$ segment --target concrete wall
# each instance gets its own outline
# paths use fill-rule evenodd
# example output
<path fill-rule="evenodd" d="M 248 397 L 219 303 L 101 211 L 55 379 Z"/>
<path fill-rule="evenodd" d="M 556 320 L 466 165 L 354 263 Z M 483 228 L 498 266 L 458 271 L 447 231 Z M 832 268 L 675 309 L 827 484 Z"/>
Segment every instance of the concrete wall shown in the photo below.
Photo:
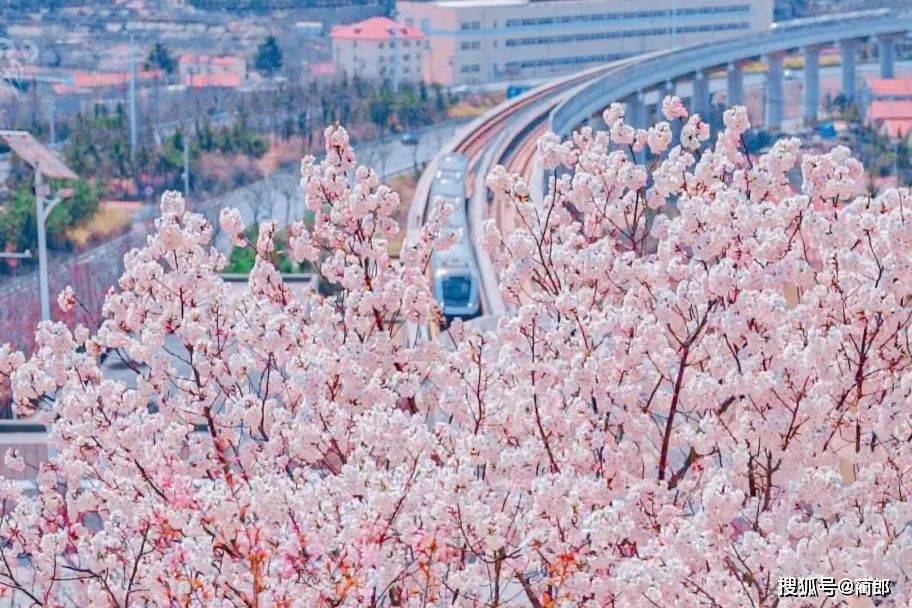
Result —
<path fill-rule="evenodd" d="M 395 53 L 390 41 L 333 39 L 333 59 L 337 73 L 368 79 L 381 80 L 390 80 L 394 79 Z M 398 59 L 400 63 L 400 80 L 416 82 L 422 80 L 426 40 L 398 40 L 399 48 Z"/>
<path fill-rule="evenodd" d="M 94 328 L 107 288 L 116 282 L 123 270 L 122 259 L 127 250 L 144 243 L 146 231 L 140 230 L 117 238 L 76 256 L 52 256 L 50 260 L 49 278 L 52 318 L 71 324 L 78 321 Z M 34 345 L 34 330 L 40 320 L 40 310 L 37 272 L 10 280 L 0 285 L 0 343 L 8 342 L 20 349 L 30 351 Z M 72 285 L 90 313 L 79 309 L 64 316 L 56 303 L 56 295 L 68 285 Z"/>

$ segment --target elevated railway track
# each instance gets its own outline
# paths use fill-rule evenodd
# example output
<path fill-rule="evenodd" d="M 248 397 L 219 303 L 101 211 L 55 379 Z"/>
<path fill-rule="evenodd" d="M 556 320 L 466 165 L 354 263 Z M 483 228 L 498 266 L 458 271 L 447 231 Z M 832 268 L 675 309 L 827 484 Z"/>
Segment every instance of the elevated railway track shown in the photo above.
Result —
<path fill-rule="evenodd" d="M 738 104 L 743 97 L 742 63 L 762 58 L 767 64 L 765 114 L 769 128 L 779 128 L 782 117 L 782 57 L 798 49 L 805 57 L 805 113 L 807 121 L 814 122 L 819 104 L 819 49 L 838 44 L 843 54 L 843 89 L 854 94 L 856 42 L 875 40 L 879 47 L 881 76 L 893 75 L 894 41 L 912 30 L 912 14 L 873 10 L 776 24 L 770 31 L 722 41 L 648 53 L 606 64 L 544 84 L 501 104 L 468 125 L 441 150 L 440 155 L 457 152 L 467 157 L 466 200 L 472 254 L 477 265 L 483 316 L 496 316 L 506 312 L 501 300 L 493 267 L 486 253 L 475 245 L 483 221 L 491 216 L 503 223 L 503 210 L 491 210 L 484 178 L 494 165 L 501 164 L 526 178 L 534 197 L 542 195 L 543 177 L 534 160 L 537 139 L 549 129 L 564 138 L 613 101 L 627 101 L 633 123 L 646 123 L 645 93 L 658 90 L 657 98 L 674 91 L 676 81 L 691 81 L 691 105 L 698 111 L 706 111 L 709 104 L 708 76 L 721 70 L 727 71 L 727 100 Z M 408 230 L 419 230 L 432 206 L 430 191 L 437 164 L 432 160 L 418 184 L 409 214 Z"/>

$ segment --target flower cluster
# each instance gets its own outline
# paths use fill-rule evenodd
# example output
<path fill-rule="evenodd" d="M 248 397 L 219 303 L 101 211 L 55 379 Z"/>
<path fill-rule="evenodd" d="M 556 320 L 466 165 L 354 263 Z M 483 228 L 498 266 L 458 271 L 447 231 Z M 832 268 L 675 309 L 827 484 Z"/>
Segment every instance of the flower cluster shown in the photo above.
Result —
<path fill-rule="evenodd" d="M 343 128 L 326 130 L 326 160 L 302 162 L 302 192 L 314 222 L 289 226 L 291 255 L 317 267 L 330 295 L 292 290 L 273 266 L 278 223 L 262 223 L 254 248 L 257 260 L 245 292 L 235 295 L 220 278 L 225 258 L 211 246 L 212 227 L 169 192 L 148 244 L 126 256 L 126 273 L 107 297 L 99 331 L 42 323 L 31 359 L 0 346 L 0 378 L 11 382 L 18 410 L 47 423 L 53 455 L 37 472 L 35 493 L 1 480 L 0 602 L 53 606 L 328 607 L 511 606 L 703 607 L 776 606 L 778 576 L 817 576 L 890 578 L 898 604 L 912 602 L 912 510 L 908 505 L 912 471 L 908 406 L 911 390 L 912 194 L 904 189 L 868 197 L 861 190 L 863 168 L 842 147 L 822 155 L 803 154 L 798 140 L 782 139 L 765 155 L 752 159 L 741 144 L 749 125 L 744 107 L 727 110 L 718 134 L 676 98 L 666 98 L 661 111 L 681 127 L 677 140 L 669 122 L 635 130 L 619 104 L 605 110 L 606 132 L 582 129 L 568 142 L 547 134 L 537 148 L 549 188 L 539 201 L 521 177 L 496 168 L 487 183 L 518 228 L 505 235 L 492 220 L 483 227 L 483 245 L 493 253 L 508 313 L 489 332 L 455 321 L 440 341 L 420 337 L 439 316 L 426 273 L 432 251 L 447 244 L 445 207 L 392 259 L 385 238 L 397 230 L 398 196 L 358 163 Z M 233 241 L 246 243 L 243 216 L 225 210 L 220 222 Z M 11 470 L 28 469 L 19 451 L 3 456 Z M 58 303 L 71 308 L 79 296 L 68 289 Z"/>

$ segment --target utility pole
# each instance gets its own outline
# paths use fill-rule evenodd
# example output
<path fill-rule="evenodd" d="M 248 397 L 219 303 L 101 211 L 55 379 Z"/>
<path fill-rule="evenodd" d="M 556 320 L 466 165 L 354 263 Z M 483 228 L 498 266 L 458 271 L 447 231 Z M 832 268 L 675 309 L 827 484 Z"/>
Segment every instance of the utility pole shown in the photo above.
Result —
<path fill-rule="evenodd" d="M 190 188 L 189 181 L 190 177 L 189 162 L 189 136 L 186 134 L 182 134 L 183 152 L 183 165 L 184 165 L 182 177 L 183 177 L 184 193 L 185 201 L 189 201 L 189 194 Z"/>
<path fill-rule="evenodd" d="M 391 42 L 393 53 L 392 57 L 393 65 L 393 91 L 398 93 L 399 87 L 400 76 L 399 45 L 397 39 L 398 30 L 397 15 L 395 8 L 391 11 L 391 16 L 393 23 L 391 30 Z"/>
<path fill-rule="evenodd" d="M 49 98 L 50 110 L 49 114 L 50 135 L 49 133 L 50 141 L 50 145 L 53 146 L 56 142 L 56 97 L 52 87 Z"/>
<path fill-rule="evenodd" d="M 45 187 L 40 169 L 40 166 L 36 166 L 34 174 L 34 186 L 36 202 L 36 216 L 38 247 L 39 277 L 39 289 L 41 316 L 42 320 L 50 320 L 49 287 L 47 268 L 46 221 L 54 205 L 45 206 Z"/>
<path fill-rule="evenodd" d="M 46 223 L 50 214 L 63 199 L 59 196 L 48 200 L 49 188 L 44 183 L 40 165 L 36 164 L 34 170 L 34 185 L 36 204 L 36 223 L 38 244 L 39 290 L 41 313 L 42 320 L 47 321 L 51 320 L 46 237 Z"/>
<path fill-rule="evenodd" d="M 129 87 L 129 111 L 130 133 L 130 152 L 131 162 L 135 162 L 135 157 L 137 146 L 137 127 L 136 104 L 136 65 L 135 48 L 132 34 L 130 37 L 130 64 Z"/>

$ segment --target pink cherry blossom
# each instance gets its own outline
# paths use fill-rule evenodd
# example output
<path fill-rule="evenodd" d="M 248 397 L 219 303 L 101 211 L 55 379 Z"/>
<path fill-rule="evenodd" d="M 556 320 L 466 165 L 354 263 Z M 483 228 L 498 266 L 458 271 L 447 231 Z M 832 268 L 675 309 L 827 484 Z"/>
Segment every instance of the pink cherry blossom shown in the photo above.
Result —
<path fill-rule="evenodd" d="M 673 135 L 670 126 L 667 122 L 662 122 L 648 129 L 647 143 L 651 152 L 657 155 L 666 151 L 672 140 Z"/>
<path fill-rule="evenodd" d="M 4 462 L 9 469 L 15 472 L 23 472 L 25 469 L 25 462 L 18 450 L 13 448 L 8 448 L 4 456 Z"/>
<path fill-rule="evenodd" d="M 77 299 L 74 291 L 72 287 L 68 285 L 58 294 L 57 303 L 62 312 L 66 312 L 74 309 L 77 303 Z"/>
<path fill-rule="evenodd" d="M 626 111 L 626 105 L 618 102 L 614 102 L 603 112 L 602 116 L 605 123 L 610 126 L 619 120 L 625 119 Z"/>
<path fill-rule="evenodd" d="M 246 242 L 243 234 L 246 227 L 238 210 L 229 208 L 225 208 L 221 210 L 219 219 L 221 227 L 228 235 L 236 246 L 243 246 Z"/>
<path fill-rule="evenodd" d="M 386 240 L 397 231 L 398 196 L 358 162 L 344 128 L 327 128 L 325 161 L 303 160 L 301 189 L 314 221 L 289 226 L 289 254 L 319 269 L 321 290 L 294 290 L 276 269 L 278 224 L 263 221 L 256 242 L 248 244 L 239 212 L 226 209 L 219 220 L 235 244 L 251 247 L 257 260 L 244 290 L 236 294 L 219 276 L 226 257 L 212 247 L 212 229 L 170 192 L 147 245 L 126 255 L 124 274 L 105 300 L 99 328 L 40 323 L 30 358 L 0 345 L 0 389 L 11 388 L 17 413 L 48 425 L 50 456 L 34 474 L 34 489 L 1 479 L 0 603 L 52 606 L 289 607 L 565 606 L 779 607 L 778 577 L 890 578 L 896 606 L 912 603 L 912 513 L 908 499 L 912 475 L 908 406 L 912 393 L 909 302 L 912 297 L 912 192 L 897 188 L 875 196 L 864 193 L 864 170 L 845 147 L 808 155 L 796 139 L 780 139 L 765 156 L 748 157 L 741 138 L 749 125 L 743 107 L 724 112 L 725 129 L 713 138 L 707 124 L 672 97 L 663 102 L 675 119 L 686 119 L 676 141 L 668 122 L 640 131 L 627 124 L 620 105 L 605 110 L 608 133 L 582 129 L 566 142 L 549 133 L 537 142 L 549 189 L 540 201 L 523 177 L 497 166 L 487 178 L 494 212 L 478 229 L 479 243 L 491 255 L 508 312 L 487 331 L 457 320 L 444 330 L 428 273 L 432 254 L 454 240 L 446 227 L 453 205 L 433 206 L 423 227 L 392 258 Z M 22 452 L 6 451 L 6 467 L 23 470 Z M 637 162 L 637 146 L 652 149 L 648 165 Z M 508 213 L 515 229 L 497 224 Z"/>
<path fill-rule="evenodd" d="M 662 113 L 666 120 L 670 121 L 688 119 L 688 112 L 681 99 L 675 96 L 665 96 L 662 101 L 661 106 Z"/>

